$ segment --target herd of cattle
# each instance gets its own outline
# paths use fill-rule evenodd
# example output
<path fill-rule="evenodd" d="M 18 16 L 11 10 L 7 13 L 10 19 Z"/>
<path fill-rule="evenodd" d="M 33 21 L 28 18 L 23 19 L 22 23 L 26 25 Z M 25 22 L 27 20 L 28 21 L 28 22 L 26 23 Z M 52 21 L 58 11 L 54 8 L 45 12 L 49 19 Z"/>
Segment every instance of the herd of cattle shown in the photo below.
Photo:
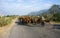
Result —
<path fill-rule="evenodd" d="M 19 18 L 19 22 L 23 24 L 27 24 L 31 23 L 38 24 L 44 21 L 46 22 L 50 22 L 47 20 L 42 20 L 42 17 L 38 16 L 34 17 L 30 16 L 20 16 Z"/>

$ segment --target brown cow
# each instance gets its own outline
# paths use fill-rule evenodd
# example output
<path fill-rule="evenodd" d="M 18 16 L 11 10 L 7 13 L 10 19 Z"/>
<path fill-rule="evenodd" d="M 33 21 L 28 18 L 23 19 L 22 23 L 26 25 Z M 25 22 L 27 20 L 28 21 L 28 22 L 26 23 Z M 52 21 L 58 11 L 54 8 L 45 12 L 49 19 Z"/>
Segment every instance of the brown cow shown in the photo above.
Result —
<path fill-rule="evenodd" d="M 35 17 L 34 20 L 35 24 L 39 24 L 41 22 L 41 18 L 39 17 Z"/>
<path fill-rule="evenodd" d="M 20 19 L 19 20 L 24 24 L 32 23 L 39 24 L 41 22 L 41 18 L 40 17 L 36 17 L 26 16 L 22 16 L 18 18 Z"/>

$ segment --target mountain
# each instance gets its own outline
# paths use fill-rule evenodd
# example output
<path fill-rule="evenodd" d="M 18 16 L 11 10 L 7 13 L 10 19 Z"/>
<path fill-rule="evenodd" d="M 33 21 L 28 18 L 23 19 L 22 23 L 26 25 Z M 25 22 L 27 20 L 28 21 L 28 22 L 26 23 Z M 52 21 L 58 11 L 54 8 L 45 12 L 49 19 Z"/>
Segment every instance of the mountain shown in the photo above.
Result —
<path fill-rule="evenodd" d="M 49 11 L 47 10 L 39 10 L 41 11 L 37 11 L 29 13 L 28 15 L 41 15 L 39 14 Z"/>
<path fill-rule="evenodd" d="M 60 13 L 60 5 L 54 5 L 52 6 L 51 7 L 51 8 L 43 10 L 32 12 L 27 15 L 41 15 L 43 13 L 52 14 L 56 13 Z"/>
<path fill-rule="evenodd" d="M 60 13 L 60 5 L 53 5 L 49 10 L 50 13 L 52 14 L 56 13 Z"/>

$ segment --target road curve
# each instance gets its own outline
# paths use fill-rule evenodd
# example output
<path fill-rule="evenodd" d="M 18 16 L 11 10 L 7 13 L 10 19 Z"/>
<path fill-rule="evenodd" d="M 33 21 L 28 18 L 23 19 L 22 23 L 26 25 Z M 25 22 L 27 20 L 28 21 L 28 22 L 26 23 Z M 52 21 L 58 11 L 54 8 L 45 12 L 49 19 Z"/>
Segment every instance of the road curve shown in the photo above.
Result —
<path fill-rule="evenodd" d="M 53 29 L 48 29 L 44 27 L 31 27 L 24 25 L 19 25 L 15 24 L 11 30 L 9 37 L 10 38 L 60 38 L 60 32 L 59 31 L 51 30 Z"/>

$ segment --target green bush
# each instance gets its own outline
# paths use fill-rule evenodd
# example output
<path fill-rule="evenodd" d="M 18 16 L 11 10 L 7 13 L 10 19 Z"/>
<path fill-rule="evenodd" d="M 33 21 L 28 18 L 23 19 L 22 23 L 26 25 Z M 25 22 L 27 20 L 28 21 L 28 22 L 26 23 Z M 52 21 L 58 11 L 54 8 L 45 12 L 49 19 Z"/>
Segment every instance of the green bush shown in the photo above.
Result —
<path fill-rule="evenodd" d="M 60 22 L 60 13 L 56 13 L 53 18 L 53 21 Z"/>

